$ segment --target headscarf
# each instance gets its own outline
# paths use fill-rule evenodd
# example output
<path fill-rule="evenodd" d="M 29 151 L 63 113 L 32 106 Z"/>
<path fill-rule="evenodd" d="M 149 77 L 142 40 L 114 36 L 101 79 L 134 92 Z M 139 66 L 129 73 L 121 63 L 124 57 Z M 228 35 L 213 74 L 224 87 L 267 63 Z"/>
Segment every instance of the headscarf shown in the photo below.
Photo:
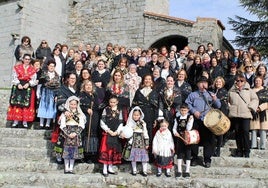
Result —
<path fill-rule="evenodd" d="M 79 98 L 75 96 L 70 96 L 72 97 L 69 97 L 66 101 L 64 106 L 65 110 L 71 112 L 70 108 L 69 103 L 74 100 L 77 101 L 78 105 L 77 106 L 77 115 L 79 116 L 80 120 L 83 120 L 81 121 L 86 122 L 86 117 L 82 111 L 80 107 L 80 100 Z M 59 125 L 62 118 L 61 117 L 65 114 L 63 113 L 60 118 L 59 123 Z M 84 128 L 85 124 L 84 126 L 84 123 L 82 128 Z"/>
<path fill-rule="evenodd" d="M 144 114 L 139 106 L 136 106 L 130 111 L 129 116 L 129 117 L 127 121 L 126 125 L 131 127 L 134 128 L 135 128 L 136 124 L 136 123 L 133 119 L 132 117 L 135 110 L 136 112 L 137 110 L 140 111 L 141 115 L 140 120 L 138 121 L 143 121 L 144 117 Z"/>

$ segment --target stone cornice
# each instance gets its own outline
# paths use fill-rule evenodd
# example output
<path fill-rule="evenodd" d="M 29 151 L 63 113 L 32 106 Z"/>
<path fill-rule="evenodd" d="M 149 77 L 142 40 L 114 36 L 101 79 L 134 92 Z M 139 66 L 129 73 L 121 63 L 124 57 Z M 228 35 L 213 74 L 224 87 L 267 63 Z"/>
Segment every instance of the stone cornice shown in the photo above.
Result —
<path fill-rule="evenodd" d="M 196 22 L 188 20 L 180 18 L 170 16 L 161 14 L 159 14 L 151 12 L 144 11 L 144 17 L 152 18 L 160 20 L 163 20 L 169 22 L 180 23 L 190 26 L 191 26 Z"/>

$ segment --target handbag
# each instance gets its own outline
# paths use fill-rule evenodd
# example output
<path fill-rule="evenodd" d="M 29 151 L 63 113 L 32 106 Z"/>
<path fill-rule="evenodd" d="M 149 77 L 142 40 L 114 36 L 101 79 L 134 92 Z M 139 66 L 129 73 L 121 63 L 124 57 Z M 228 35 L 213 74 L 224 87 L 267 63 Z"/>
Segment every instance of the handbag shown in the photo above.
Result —
<path fill-rule="evenodd" d="M 129 159 L 131 151 L 131 145 L 127 143 L 123 149 L 122 156 L 124 160 L 129 161 L 131 161 Z"/>

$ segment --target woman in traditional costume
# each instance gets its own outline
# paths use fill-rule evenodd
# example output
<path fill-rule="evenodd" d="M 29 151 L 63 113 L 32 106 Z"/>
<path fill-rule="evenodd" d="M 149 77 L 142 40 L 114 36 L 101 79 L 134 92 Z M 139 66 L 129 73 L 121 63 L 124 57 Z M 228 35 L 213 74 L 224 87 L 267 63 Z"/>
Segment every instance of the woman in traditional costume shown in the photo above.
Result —
<path fill-rule="evenodd" d="M 17 127 L 20 120 L 23 122 L 23 127 L 27 128 L 28 126 L 27 122 L 32 122 L 35 118 L 35 92 L 33 88 L 37 84 L 36 79 L 36 71 L 34 67 L 30 64 L 31 59 L 31 55 L 29 54 L 23 54 L 22 64 L 18 64 L 14 66 L 12 84 L 13 84 L 10 99 L 10 105 L 8 109 L 7 118 L 7 120 L 12 121 L 13 121 L 12 127 Z"/>

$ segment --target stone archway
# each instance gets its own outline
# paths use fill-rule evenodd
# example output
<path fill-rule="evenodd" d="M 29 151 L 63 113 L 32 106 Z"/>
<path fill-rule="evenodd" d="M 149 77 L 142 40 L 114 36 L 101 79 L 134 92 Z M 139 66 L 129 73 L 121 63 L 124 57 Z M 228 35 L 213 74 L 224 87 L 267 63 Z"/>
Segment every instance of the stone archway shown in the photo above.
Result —
<path fill-rule="evenodd" d="M 169 50 L 172 45 L 176 45 L 178 51 L 183 49 L 184 47 L 188 45 L 188 38 L 183 36 L 177 35 L 169 35 L 171 36 L 167 36 L 160 39 L 153 43 L 150 47 L 152 48 L 156 48 L 160 50 L 160 49 L 162 46 L 166 46 L 168 50 Z"/>

